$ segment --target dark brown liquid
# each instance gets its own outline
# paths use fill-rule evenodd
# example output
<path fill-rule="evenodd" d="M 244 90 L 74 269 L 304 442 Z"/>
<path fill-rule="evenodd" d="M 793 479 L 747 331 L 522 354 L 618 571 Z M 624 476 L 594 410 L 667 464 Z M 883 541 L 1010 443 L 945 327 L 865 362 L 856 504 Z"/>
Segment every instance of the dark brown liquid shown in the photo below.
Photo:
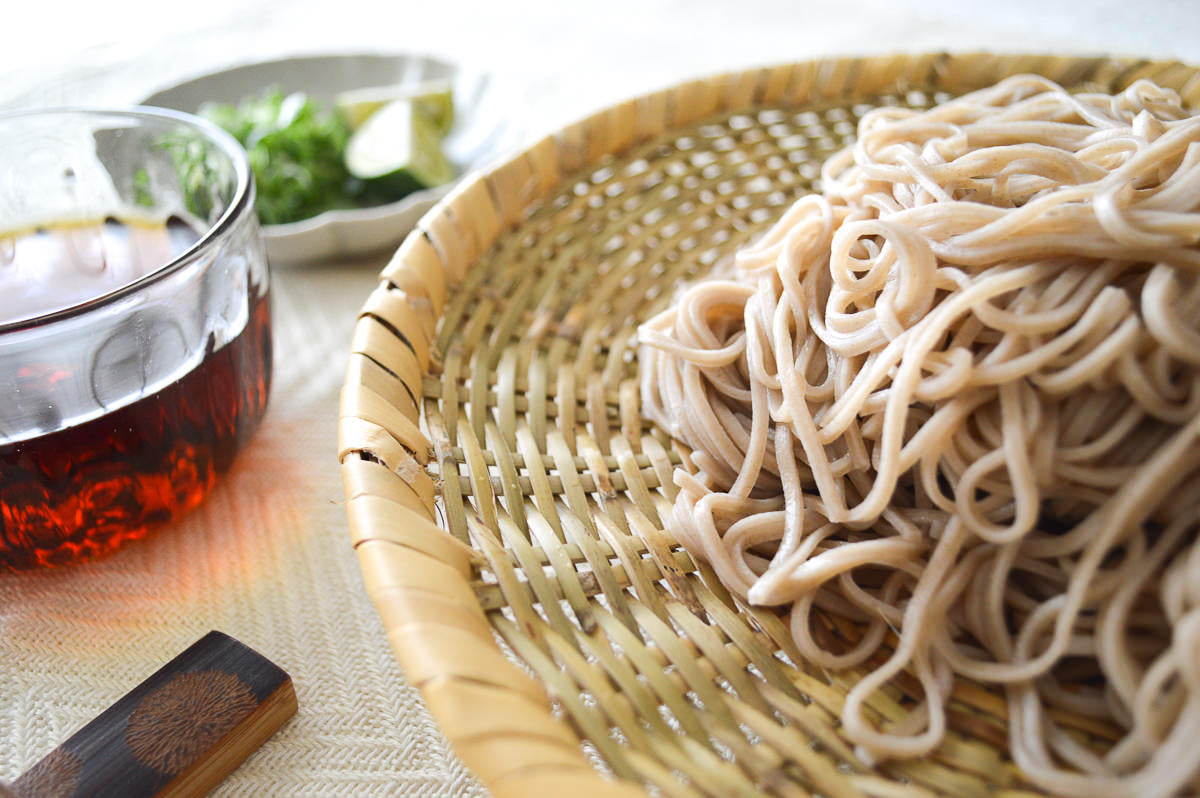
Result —
<path fill-rule="evenodd" d="M 261 295 L 251 295 L 247 326 L 223 347 L 209 352 L 195 369 L 158 391 L 84 423 L 0 447 L 0 570 L 65 564 L 101 555 L 196 506 L 233 462 L 234 456 L 258 425 L 266 407 L 272 367 L 269 300 L 265 288 Z M 33 365 L 28 372 L 29 380 L 55 379 L 54 367 Z"/>

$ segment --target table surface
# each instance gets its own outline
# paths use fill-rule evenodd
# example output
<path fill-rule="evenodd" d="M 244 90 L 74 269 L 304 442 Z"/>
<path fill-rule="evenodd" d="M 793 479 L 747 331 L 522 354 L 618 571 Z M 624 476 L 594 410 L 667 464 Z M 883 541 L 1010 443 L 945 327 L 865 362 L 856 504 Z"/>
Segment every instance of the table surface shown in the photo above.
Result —
<path fill-rule="evenodd" d="M 473 796 L 486 794 L 450 751 L 429 714 L 397 668 L 367 595 L 347 535 L 335 449 L 338 394 L 356 312 L 376 281 L 380 259 L 276 269 L 273 286 L 276 373 L 268 416 L 251 444 L 207 502 L 180 522 L 99 562 L 67 569 L 0 576 L 0 781 L 10 780 L 210 628 L 223 630 L 259 650 L 291 673 L 299 697 L 299 715 L 215 791 L 221 795 L 356 795 Z M 1200 2 L 930 0 L 908 4 L 897 0 L 611 0 L 582 9 L 562 0 L 456 1 L 440 3 L 296 0 L 208 0 L 201 15 L 164 11 L 152 0 L 112 0 L 103 4 L 74 0 L 6 9 L 7 35 L 0 51 L 0 108 L 64 103 L 124 104 L 182 78 L 229 65 L 282 55 L 321 52 L 397 51 L 430 54 L 490 71 L 512 91 L 530 140 L 615 101 L 696 76 L 725 70 L 837 54 L 981 50 L 1132 55 L 1200 62 Z"/>

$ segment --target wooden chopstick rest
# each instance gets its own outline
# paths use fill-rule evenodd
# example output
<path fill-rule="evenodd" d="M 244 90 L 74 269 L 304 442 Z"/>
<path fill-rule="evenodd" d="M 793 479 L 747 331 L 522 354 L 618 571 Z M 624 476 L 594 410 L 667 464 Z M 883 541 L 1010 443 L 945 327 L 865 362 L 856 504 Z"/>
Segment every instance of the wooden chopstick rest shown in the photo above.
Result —
<path fill-rule="evenodd" d="M 199 640 L 70 737 L 16 780 L 10 788 L 21 798 L 104 796 L 122 795 L 131 798 L 204 796 L 297 712 L 297 702 L 290 676 L 263 656 L 229 636 L 214 630 Z"/>

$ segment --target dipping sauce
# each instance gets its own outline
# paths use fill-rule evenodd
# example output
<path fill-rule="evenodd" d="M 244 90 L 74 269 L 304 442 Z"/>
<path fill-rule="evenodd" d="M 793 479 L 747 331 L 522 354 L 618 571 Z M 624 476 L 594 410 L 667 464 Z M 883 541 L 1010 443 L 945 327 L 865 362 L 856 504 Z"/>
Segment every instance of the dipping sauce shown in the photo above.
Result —
<path fill-rule="evenodd" d="M 15 356 L 0 349 L 0 396 L 8 396 L 0 410 L 0 569 L 63 564 L 103 554 L 196 506 L 230 466 L 237 451 L 257 427 L 266 407 L 271 375 L 270 311 L 267 284 L 255 284 L 240 263 L 221 270 L 222 249 L 206 267 L 207 282 L 181 288 L 174 302 L 131 299 L 101 326 Z M 181 219 L 153 220 L 134 216 L 48 226 L 0 237 L 0 324 L 33 319 L 115 291 L 172 261 L 200 239 L 194 229 Z M 220 319 L 221 336 L 211 331 L 213 318 Z"/>

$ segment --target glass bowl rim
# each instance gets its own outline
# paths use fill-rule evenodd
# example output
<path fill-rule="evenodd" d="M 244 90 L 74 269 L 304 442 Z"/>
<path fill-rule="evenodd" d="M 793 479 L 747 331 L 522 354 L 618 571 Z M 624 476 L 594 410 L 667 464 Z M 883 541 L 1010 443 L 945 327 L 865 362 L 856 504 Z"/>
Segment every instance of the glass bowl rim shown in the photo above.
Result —
<path fill-rule="evenodd" d="M 0 323 L 0 335 L 47 325 L 86 314 L 114 303 L 164 279 L 196 259 L 199 254 L 214 247 L 230 227 L 247 212 L 253 214 L 254 184 L 253 175 L 246 152 L 232 135 L 217 125 L 198 116 L 175 110 L 148 106 L 112 107 L 77 105 L 41 108 L 31 108 L 0 112 L 0 124 L 17 119 L 55 116 L 118 117 L 175 122 L 197 130 L 208 140 L 219 147 L 232 163 L 236 181 L 234 191 L 226 208 L 215 222 L 209 224 L 198 240 L 174 258 L 134 280 L 85 300 L 36 316 Z"/>

